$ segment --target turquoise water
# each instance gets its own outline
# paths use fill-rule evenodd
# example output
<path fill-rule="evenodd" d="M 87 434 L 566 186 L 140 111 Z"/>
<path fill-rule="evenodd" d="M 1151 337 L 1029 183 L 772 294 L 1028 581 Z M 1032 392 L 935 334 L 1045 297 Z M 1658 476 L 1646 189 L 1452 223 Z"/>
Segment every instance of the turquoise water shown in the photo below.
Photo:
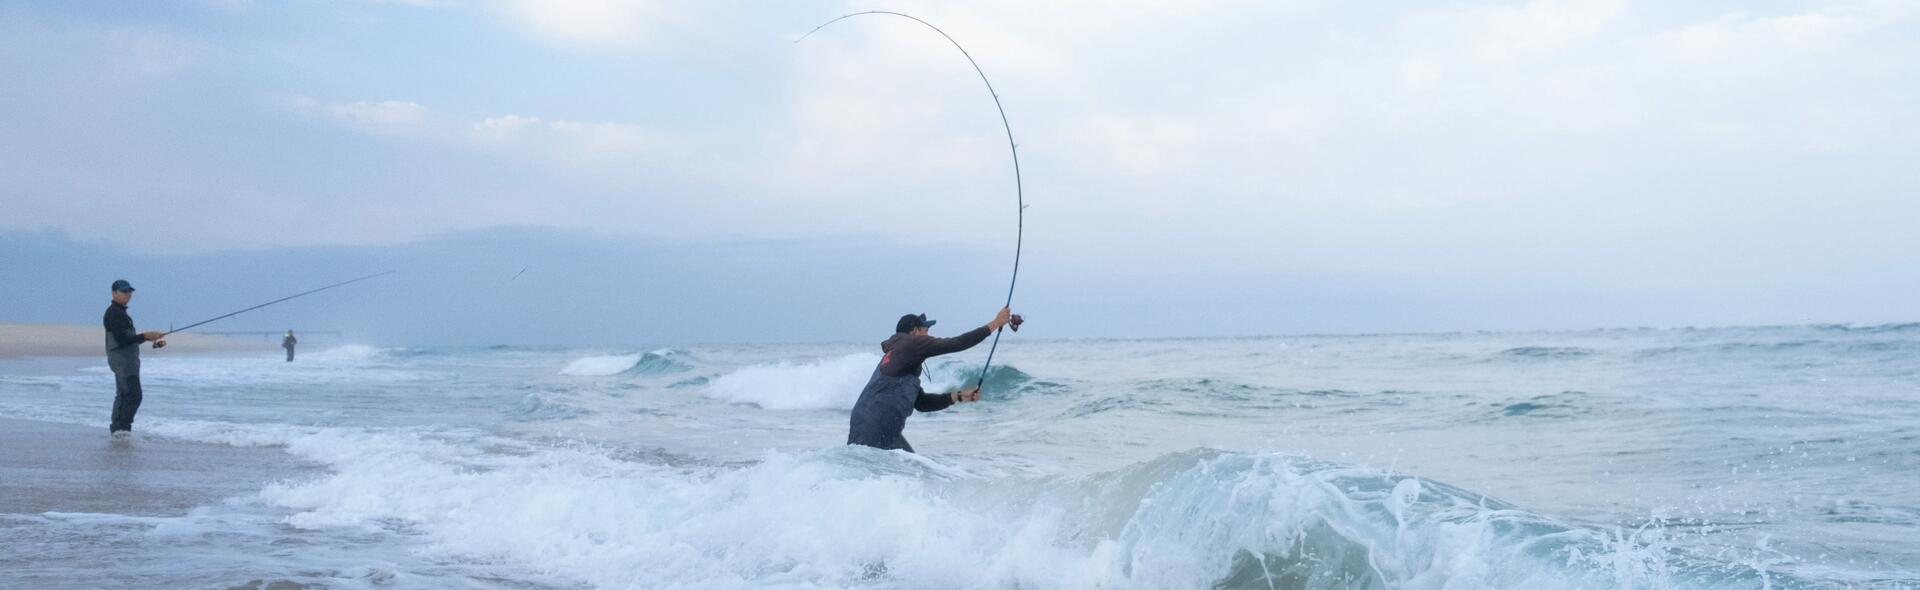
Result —
<path fill-rule="evenodd" d="M 846 413 L 879 353 L 875 344 L 642 347 L 597 349 L 339 347 L 303 355 L 293 364 L 268 356 L 147 355 L 141 445 L 177 440 L 275 448 L 318 465 L 178 515 L 4 514 L 0 555 L 30 555 L 36 587 L 65 566 L 117 585 L 219 586 L 278 579 L 311 587 L 902 588 L 944 587 L 1125 588 L 1920 588 L 1920 325 L 1897 325 L 1167 340 L 1006 341 L 982 402 L 910 419 L 907 433 L 921 457 L 844 447 Z M 0 416 L 103 426 L 113 389 L 102 359 L 0 361 Z M 929 388 L 952 387 L 969 378 L 985 351 L 971 351 L 931 366 Z"/>

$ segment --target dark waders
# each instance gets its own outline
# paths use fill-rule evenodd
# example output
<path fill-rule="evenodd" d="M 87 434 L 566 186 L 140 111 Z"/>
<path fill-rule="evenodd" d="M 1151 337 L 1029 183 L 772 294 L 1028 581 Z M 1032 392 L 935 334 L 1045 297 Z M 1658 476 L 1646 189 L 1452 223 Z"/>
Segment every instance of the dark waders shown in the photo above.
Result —
<path fill-rule="evenodd" d="M 860 395 L 851 415 L 848 443 L 888 450 L 898 449 L 913 453 L 913 449 L 903 435 L 905 421 L 914 411 L 915 398 L 921 393 L 918 374 L 886 376 L 877 367 L 869 382 Z"/>
<path fill-rule="evenodd" d="M 140 361 L 137 344 L 109 351 L 107 357 L 109 366 L 115 378 L 116 392 L 111 419 L 110 432 L 130 431 L 135 417 L 143 399 L 140 375 Z M 108 343 L 111 347 L 111 335 Z"/>

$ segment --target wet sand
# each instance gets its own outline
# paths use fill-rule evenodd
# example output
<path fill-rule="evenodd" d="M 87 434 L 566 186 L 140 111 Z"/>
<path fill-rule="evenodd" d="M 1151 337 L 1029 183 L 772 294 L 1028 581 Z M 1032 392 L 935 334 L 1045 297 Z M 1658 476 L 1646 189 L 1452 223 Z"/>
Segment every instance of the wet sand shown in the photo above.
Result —
<path fill-rule="evenodd" d="M 279 448 L 225 446 L 138 435 L 127 441 L 114 441 L 107 435 L 104 414 L 99 428 L 0 417 L 0 514 L 91 513 L 149 516 L 179 515 L 190 509 L 228 497 L 255 492 L 270 482 L 317 471 L 319 467 L 299 461 Z"/>
<path fill-rule="evenodd" d="M 310 587 L 294 581 L 278 569 L 259 570 L 248 558 L 270 557 L 281 537 L 270 533 L 261 538 L 264 545 L 236 555 L 213 554 L 193 564 L 179 564 L 180 546 L 200 547 L 211 537 L 194 529 L 194 515 L 228 499 L 254 494 L 269 482 L 321 473 L 320 467 L 297 460 L 280 448 L 226 446 L 139 435 L 123 442 L 110 439 L 103 425 L 98 428 L 0 417 L 0 540 L 0 588 L 145 588 L 188 587 L 289 590 Z M 130 578 L 128 571 L 147 572 Z"/>

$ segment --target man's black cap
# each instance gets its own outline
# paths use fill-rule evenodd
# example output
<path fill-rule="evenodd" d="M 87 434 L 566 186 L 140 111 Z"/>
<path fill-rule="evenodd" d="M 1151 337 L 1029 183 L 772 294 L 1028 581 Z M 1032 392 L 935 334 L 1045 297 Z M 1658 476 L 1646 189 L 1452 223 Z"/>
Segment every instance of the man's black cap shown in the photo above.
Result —
<path fill-rule="evenodd" d="M 112 290 L 115 292 L 131 292 L 135 291 L 134 287 L 125 279 L 113 281 Z"/>
<path fill-rule="evenodd" d="M 896 333 L 905 333 L 917 328 L 929 328 L 936 324 L 936 320 L 929 320 L 925 314 L 908 314 L 901 317 L 896 326 Z"/>

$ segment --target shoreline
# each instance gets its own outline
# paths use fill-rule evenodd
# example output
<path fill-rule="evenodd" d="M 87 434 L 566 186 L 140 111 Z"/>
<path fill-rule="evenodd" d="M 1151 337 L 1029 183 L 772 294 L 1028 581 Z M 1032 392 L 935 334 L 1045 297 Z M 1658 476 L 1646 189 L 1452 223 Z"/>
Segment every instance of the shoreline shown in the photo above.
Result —
<path fill-rule="evenodd" d="M 0 417 L 0 465 L 0 514 L 33 515 L 52 513 L 110 514 L 142 516 L 172 516 L 227 498 L 258 492 L 266 484 L 320 469 L 276 447 L 235 447 L 135 433 L 130 441 L 114 441 L 107 435 L 104 409 L 98 428 L 28 419 Z"/>
<path fill-rule="evenodd" d="M 104 355 L 104 332 L 100 327 L 71 324 L 23 323 L 0 321 L 0 360 L 33 357 L 84 357 Z M 226 336 L 184 333 L 168 337 L 168 346 L 165 350 L 170 353 L 196 353 L 279 350 L 277 343 L 263 340 L 241 339 Z"/>

